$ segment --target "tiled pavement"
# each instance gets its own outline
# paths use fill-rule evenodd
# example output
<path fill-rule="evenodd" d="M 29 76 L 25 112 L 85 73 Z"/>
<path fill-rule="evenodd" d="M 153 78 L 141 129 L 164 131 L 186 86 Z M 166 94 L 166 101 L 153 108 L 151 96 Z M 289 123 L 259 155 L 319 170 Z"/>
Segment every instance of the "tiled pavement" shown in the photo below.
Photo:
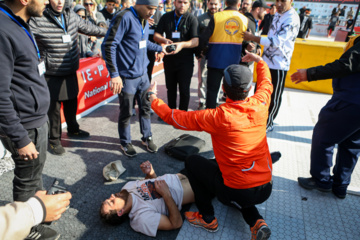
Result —
<path fill-rule="evenodd" d="M 63 143 L 68 153 L 60 157 L 48 154 L 43 176 L 46 189 L 56 177 L 73 195 L 70 208 L 59 221 L 53 223 L 52 227 L 61 233 L 61 239 L 92 239 L 96 240 L 109 239 L 152 239 L 131 230 L 128 222 L 118 227 L 106 226 L 99 221 L 98 210 L 101 202 L 112 193 L 119 191 L 126 181 L 143 178 L 138 165 L 145 160 L 150 160 L 159 175 L 166 173 L 176 173 L 183 167 L 183 163 L 164 154 L 163 145 L 184 132 L 157 120 L 157 115 L 152 116 L 152 129 L 155 141 L 160 148 L 157 154 L 147 153 L 141 145 L 138 118 L 131 117 L 133 142 L 139 155 L 133 159 L 129 159 L 120 152 L 117 129 L 118 107 L 118 100 L 116 99 L 79 120 L 81 128 L 90 132 L 92 136 L 86 140 L 74 140 L 67 137 L 65 128 L 63 135 Z M 283 158 L 273 166 L 274 183 L 272 195 L 266 202 L 258 206 L 259 210 L 272 230 L 272 239 L 300 239 L 317 240 L 360 239 L 360 196 L 348 194 L 345 200 L 339 200 L 330 193 L 324 193 L 314 190 L 310 192 L 299 187 L 296 180 L 298 176 L 309 176 L 309 159 L 312 131 L 320 109 L 329 99 L 330 95 L 314 93 L 285 88 L 282 106 L 277 118 L 274 131 L 268 134 L 268 140 L 271 151 L 281 151 Z M 158 231 L 158 239 L 250 239 L 250 231 L 239 212 L 232 208 L 225 207 L 214 199 L 215 212 L 220 226 L 218 233 L 211 233 L 192 227 L 185 221 L 181 229 L 177 231 Z M 127 170 L 116 182 L 106 183 L 102 176 L 102 169 L 107 163 L 120 159 Z M 12 185 L 13 171 L 0 176 L 0 205 L 7 204 L 12 198 Z M 206 141 L 206 145 L 201 154 L 209 158 L 213 156 L 211 141 L 208 134 L 201 132 L 191 132 L 191 134 L 198 136 Z M 195 68 L 191 86 L 190 109 L 197 109 L 197 69 Z M 352 177 L 351 187 L 360 189 L 360 167 L 358 163 Z M 154 78 L 159 82 L 159 96 L 164 99 L 166 95 L 163 73 Z"/>

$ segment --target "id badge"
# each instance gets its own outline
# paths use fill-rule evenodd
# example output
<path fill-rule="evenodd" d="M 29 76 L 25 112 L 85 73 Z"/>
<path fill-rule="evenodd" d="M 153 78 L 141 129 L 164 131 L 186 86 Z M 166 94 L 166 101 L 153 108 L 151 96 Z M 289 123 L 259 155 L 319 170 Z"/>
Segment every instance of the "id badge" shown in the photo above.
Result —
<path fill-rule="evenodd" d="M 71 42 L 71 36 L 69 35 L 62 35 L 62 37 L 63 43 L 67 43 Z"/>
<path fill-rule="evenodd" d="M 38 71 L 40 76 L 43 76 L 41 75 L 45 74 L 46 70 L 45 66 L 45 62 L 43 61 L 41 61 L 38 65 Z"/>
<path fill-rule="evenodd" d="M 146 40 L 143 40 L 139 42 L 139 49 L 146 48 Z"/>
<path fill-rule="evenodd" d="M 180 39 L 180 32 L 172 32 L 172 38 L 175 39 Z"/>
<path fill-rule="evenodd" d="M 149 35 L 154 35 L 154 29 L 149 29 Z"/>

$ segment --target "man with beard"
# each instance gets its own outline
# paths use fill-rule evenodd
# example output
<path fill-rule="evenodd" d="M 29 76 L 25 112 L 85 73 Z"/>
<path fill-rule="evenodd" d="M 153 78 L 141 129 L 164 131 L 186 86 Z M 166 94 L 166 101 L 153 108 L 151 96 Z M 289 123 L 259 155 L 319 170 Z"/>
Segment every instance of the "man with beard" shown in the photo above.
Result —
<path fill-rule="evenodd" d="M 262 20 L 260 25 L 259 28 L 261 31 L 261 35 L 267 35 L 269 30 L 272 23 L 273 18 L 276 12 L 276 8 L 275 4 L 272 4 L 271 7 L 270 12 L 264 16 L 264 19 Z"/>
<path fill-rule="evenodd" d="M 303 38 L 304 39 L 309 37 L 312 27 L 313 29 L 312 21 L 312 17 L 310 17 L 311 11 L 311 9 L 306 9 L 304 14 L 302 15 L 300 15 L 300 25 L 299 32 L 297 37 L 299 38 Z"/>
<path fill-rule="evenodd" d="M 61 123 L 60 112 L 61 104 L 63 104 L 64 113 L 68 129 L 67 136 L 75 138 L 84 138 L 89 137 L 89 133 L 80 129 L 76 119 L 77 105 L 78 84 L 76 72 L 79 67 L 79 57 L 78 32 L 84 34 L 92 36 L 104 36 L 106 33 L 106 29 L 98 27 L 87 21 L 79 17 L 74 11 L 67 7 L 64 7 L 65 0 L 50 0 L 50 4 L 46 8 L 42 17 L 31 18 L 30 25 L 39 47 L 41 58 L 45 60 L 46 70 L 45 76 L 50 92 L 50 106 L 48 112 L 50 125 L 49 138 L 50 151 L 56 155 L 62 155 L 66 152 L 61 143 Z"/>
<path fill-rule="evenodd" d="M 225 68 L 232 64 L 239 64 L 241 60 L 242 44 L 243 40 L 242 33 L 245 32 L 248 26 L 248 19 L 242 14 L 238 10 L 240 4 L 239 0 L 226 0 L 224 4 L 228 7 L 224 11 L 215 13 L 211 19 L 208 26 L 200 37 L 199 47 L 198 47 L 197 51 L 203 51 L 208 45 L 207 57 L 208 61 L 207 66 L 208 66 L 207 85 L 206 104 L 206 108 L 216 108 L 217 98 Z"/>
<path fill-rule="evenodd" d="M 199 39 L 198 38 L 198 22 L 195 16 L 188 12 L 189 6 L 189 0 L 175 0 L 174 4 L 175 6 L 175 10 L 164 14 L 161 18 L 155 31 L 154 38 L 155 41 L 160 44 L 167 44 L 174 43 L 177 49 L 171 53 L 177 55 L 168 55 L 164 57 L 164 63 L 165 77 L 167 92 L 168 103 L 171 109 L 177 109 L 177 86 L 179 85 L 180 98 L 179 109 L 187 112 L 190 98 L 190 84 L 193 73 L 194 61 L 193 52 L 193 48 L 198 46 Z M 165 33 L 165 37 L 163 37 L 163 33 Z"/>
<path fill-rule="evenodd" d="M 259 20 L 263 20 L 265 15 L 266 11 L 265 9 L 269 9 L 270 7 L 262 0 L 258 0 L 253 3 L 253 4 L 251 12 L 245 13 L 245 15 L 248 19 L 248 30 L 253 34 L 257 36 L 259 36 L 259 23 L 258 25 Z M 258 55 L 262 54 L 261 53 L 261 49 L 260 45 L 255 42 L 251 41 L 243 41 L 242 57 L 246 55 L 245 50 L 245 49 L 250 52 L 256 53 Z M 248 62 L 250 63 L 241 63 L 247 65 L 248 65 L 251 71 L 253 72 L 254 63 L 252 62 Z"/>
<path fill-rule="evenodd" d="M 244 32 L 244 39 L 247 41 L 253 41 L 264 46 L 263 60 L 268 64 L 270 69 L 274 90 L 271 97 L 271 101 L 269 109 L 269 115 L 267 123 L 267 132 L 273 131 L 273 122 L 277 115 L 281 104 L 281 99 L 284 88 L 286 74 L 290 67 L 291 58 L 293 53 L 295 41 L 299 31 L 300 23 L 299 16 L 291 5 L 292 5 L 293 0 L 276 0 L 277 14 L 276 12 L 267 37 L 256 36 L 249 32 Z"/>
<path fill-rule="evenodd" d="M 205 109 L 206 93 L 206 82 L 208 69 L 207 68 L 206 49 L 205 49 L 196 56 L 198 60 L 198 89 L 199 105 L 198 110 L 200 110 Z M 208 25 L 212 16 L 219 10 L 219 0 L 208 0 L 207 5 L 208 11 L 202 15 L 198 17 L 199 29 L 199 35 L 203 35 L 202 34 Z"/>
<path fill-rule="evenodd" d="M 243 14 L 250 12 L 252 5 L 252 0 L 243 0 L 241 4 L 241 8 L 238 10 Z"/>
<path fill-rule="evenodd" d="M 8 0 L 0 3 L 0 61 L 2 65 L 0 69 L 0 117 L 0 138 L 5 148 L 11 152 L 15 165 L 13 185 L 13 200 L 27 203 L 18 203 L 12 206 L 18 206 L 17 211 L 22 212 L 22 219 L 33 214 L 40 215 L 29 211 L 29 207 L 40 213 L 41 209 L 35 207 L 41 207 L 40 200 L 32 198 L 36 192 L 43 189 L 42 173 L 46 158 L 47 141 L 48 137 L 47 111 L 50 99 L 48 89 L 44 77 L 45 65 L 41 58 L 39 50 L 28 24 L 30 17 L 41 17 L 45 8 L 47 0 L 28 0 L 24 1 L 14 0 Z M 50 228 L 38 225 L 33 228 L 31 233 L 42 239 L 54 239 L 60 235 Z M 43 218 L 34 216 L 28 223 L 37 224 L 42 222 Z M 59 197 L 69 199 L 71 195 Z M 7 223 L 0 221 L 1 227 Z M 2 238 L 4 232 L 0 231 L 0 238 Z"/>
<path fill-rule="evenodd" d="M 147 73 L 147 66 L 149 62 L 147 55 L 147 51 L 162 52 L 164 48 L 153 43 L 148 40 L 149 32 L 149 25 L 147 20 L 153 15 L 158 5 L 158 0 L 137 0 L 136 5 L 122 11 L 116 15 L 111 24 L 108 32 L 104 39 L 102 46 L 102 53 L 111 78 L 111 89 L 114 94 L 118 94 L 120 105 L 120 110 L 118 123 L 118 127 L 121 149 L 127 157 L 133 157 L 137 155 L 136 151 L 132 144 L 130 125 L 130 120 L 132 112 L 134 98 L 136 98 L 139 108 L 139 119 L 140 129 L 142 136 L 142 143 L 148 152 L 156 153 L 158 149 L 153 140 L 151 130 L 150 107 L 150 103 L 146 97 L 147 90 L 150 85 Z"/>
<path fill-rule="evenodd" d="M 106 0 L 106 4 L 105 6 L 100 12 L 103 16 L 107 24 L 107 26 L 109 26 L 111 21 L 113 17 L 115 12 L 115 8 L 116 0 Z"/>

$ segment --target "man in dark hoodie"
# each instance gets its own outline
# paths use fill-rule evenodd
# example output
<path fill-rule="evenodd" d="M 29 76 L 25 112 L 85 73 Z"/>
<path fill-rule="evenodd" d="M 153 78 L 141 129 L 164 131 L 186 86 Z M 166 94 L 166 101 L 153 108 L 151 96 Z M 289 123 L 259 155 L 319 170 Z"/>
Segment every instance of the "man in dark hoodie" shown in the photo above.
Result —
<path fill-rule="evenodd" d="M 46 68 L 45 78 L 48 84 L 51 99 L 48 113 L 50 124 L 49 139 L 50 149 L 53 154 L 60 155 L 64 154 L 65 150 L 61 144 L 61 127 L 60 110 L 61 104 L 63 104 L 65 117 L 68 129 L 68 136 L 78 138 L 88 137 L 89 133 L 79 129 L 79 126 L 76 120 L 78 87 L 76 72 L 79 66 L 78 32 L 88 35 L 95 36 L 104 36 L 106 32 L 105 28 L 98 27 L 80 17 L 72 10 L 68 7 L 64 7 L 64 0 L 50 0 L 48 5 L 42 17 L 36 17 L 31 19 L 29 24 L 33 32 L 40 50 L 41 59 L 44 59 Z"/>

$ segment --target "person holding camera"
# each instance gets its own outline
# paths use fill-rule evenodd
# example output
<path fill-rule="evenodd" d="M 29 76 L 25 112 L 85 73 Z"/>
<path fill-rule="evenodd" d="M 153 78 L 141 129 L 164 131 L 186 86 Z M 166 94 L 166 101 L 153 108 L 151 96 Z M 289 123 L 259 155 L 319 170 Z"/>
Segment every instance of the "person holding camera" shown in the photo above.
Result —
<path fill-rule="evenodd" d="M 164 14 L 161 18 L 154 34 L 154 39 L 157 43 L 164 44 L 169 44 L 174 43 L 175 49 L 169 49 L 173 55 L 164 56 L 164 67 L 168 102 L 170 109 L 177 109 L 177 86 L 179 85 L 180 98 L 179 109 L 187 112 L 190 98 L 190 86 L 194 65 L 193 48 L 198 46 L 198 22 L 196 17 L 188 11 L 190 5 L 188 0 L 174 0 L 175 10 Z M 163 33 L 165 33 L 165 37 L 163 37 Z"/>
<path fill-rule="evenodd" d="M 130 122 L 133 106 L 133 99 L 136 97 L 139 108 L 139 116 L 140 130 L 143 136 L 142 143 L 149 152 L 153 153 L 157 152 L 157 147 L 153 141 L 151 129 L 150 108 L 150 103 L 146 97 L 147 90 L 150 85 L 147 73 L 147 66 L 149 62 L 147 55 L 147 51 L 163 52 L 163 47 L 155 44 L 148 40 L 149 30 L 148 20 L 154 13 L 158 5 L 158 0 L 137 0 L 136 5 L 122 11 L 115 16 L 105 37 L 102 46 L 102 51 L 105 62 L 111 78 L 111 89 L 114 94 L 118 94 L 120 105 L 120 109 L 118 126 L 121 148 L 125 155 L 129 157 L 134 157 L 137 153 L 131 143 Z"/>
<path fill-rule="evenodd" d="M 33 232 L 33 235 L 28 235 L 31 230 L 38 226 L 42 222 L 51 222 L 60 219 L 61 216 L 66 210 L 69 205 L 71 197 L 72 197 L 70 192 L 63 193 L 55 195 L 46 195 L 46 191 L 38 191 L 36 194 L 25 202 L 16 202 L 10 203 L 5 206 L 0 207 L 0 239 L 21 240 L 28 236 L 26 239 L 57 239 L 60 235 L 55 232 L 51 235 L 45 236 L 39 232 Z"/>

